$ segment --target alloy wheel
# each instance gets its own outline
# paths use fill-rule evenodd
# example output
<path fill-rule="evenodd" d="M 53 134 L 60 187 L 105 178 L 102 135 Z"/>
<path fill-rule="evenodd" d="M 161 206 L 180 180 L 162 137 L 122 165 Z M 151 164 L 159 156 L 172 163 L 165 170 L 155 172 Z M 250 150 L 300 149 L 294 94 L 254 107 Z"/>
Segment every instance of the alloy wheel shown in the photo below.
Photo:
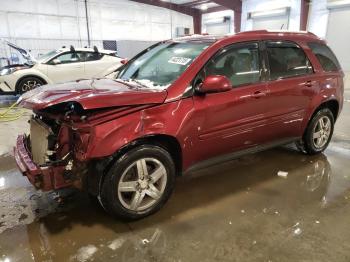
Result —
<path fill-rule="evenodd" d="M 23 93 L 31 90 L 35 88 L 40 86 L 41 84 L 39 83 L 35 80 L 29 80 L 27 81 L 23 84 L 22 89 L 21 87 Z"/>
<path fill-rule="evenodd" d="M 118 184 L 118 197 L 123 207 L 129 210 L 140 212 L 145 210 L 155 205 L 160 199 L 164 193 L 167 182 L 167 171 L 163 164 L 155 158 L 143 158 L 134 162 L 126 168 L 121 177 Z"/>
<path fill-rule="evenodd" d="M 324 147 L 327 143 L 329 139 L 331 132 L 331 121 L 328 116 L 322 116 L 317 122 L 314 128 L 313 133 L 313 141 L 314 145 L 316 148 L 320 148 Z"/>

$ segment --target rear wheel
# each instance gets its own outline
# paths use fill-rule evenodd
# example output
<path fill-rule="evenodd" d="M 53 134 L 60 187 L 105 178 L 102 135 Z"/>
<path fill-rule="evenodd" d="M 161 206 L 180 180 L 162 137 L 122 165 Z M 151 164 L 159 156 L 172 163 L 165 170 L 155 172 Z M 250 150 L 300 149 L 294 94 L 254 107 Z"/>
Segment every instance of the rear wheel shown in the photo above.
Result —
<path fill-rule="evenodd" d="M 45 84 L 44 81 L 36 77 L 27 77 L 23 79 L 19 82 L 19 83 L 16 89 L 16 93 L 18 94 L 22 94 L 35 88 Z"/>
<path fill-rule="evenodd" d="M 133 149 L 122 156 L 117 160 L 107 174 L 103 183 L 101 195 L 102 206 L 111 214 L 123 219 L 132 220 L 141 218 L 152 214 L 160 209 L 169 198 L 174 186 L 175 178 L 175 165 L 169 153 L 161 147 L 149 145 L 143 145 Z"/>
<path fill-rule="evenodd" d="M 320 153 L 324 151 L 327 147 L 331 139 L 333 133 L 334 127 L 334 117 L 332 112 L 327 108 L 321 109 L 314 115 L 309 124 L 301 141 L 297 142 L 297 147 L 302 151 L 310 155 Z"/>

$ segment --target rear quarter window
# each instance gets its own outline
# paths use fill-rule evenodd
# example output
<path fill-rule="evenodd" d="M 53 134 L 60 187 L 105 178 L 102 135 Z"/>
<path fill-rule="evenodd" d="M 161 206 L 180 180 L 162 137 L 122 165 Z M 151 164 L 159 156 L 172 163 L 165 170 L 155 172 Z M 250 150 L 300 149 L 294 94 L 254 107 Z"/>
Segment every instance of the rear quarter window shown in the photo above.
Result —
<path fill-rule="evenodd" d="M 327 72 L 338 71 L 341 69 L 340 65 L 336 57 L 332 51 L 327 45 L 319 43 L 313 42 L 312 43 L 308 43 L 308 45 L 317 58 L 323 69 L 323 70 Z"/>
<path fill-rule="evenodd" d="M 285 41 L 268 41 L 266 44 L 267 51 L 270 69 L 270 80 L 273 80 L 311 74 L 313 71 L 311 64 L 309 60 L 305 54 L 302 48 L 293 42 Z"/>

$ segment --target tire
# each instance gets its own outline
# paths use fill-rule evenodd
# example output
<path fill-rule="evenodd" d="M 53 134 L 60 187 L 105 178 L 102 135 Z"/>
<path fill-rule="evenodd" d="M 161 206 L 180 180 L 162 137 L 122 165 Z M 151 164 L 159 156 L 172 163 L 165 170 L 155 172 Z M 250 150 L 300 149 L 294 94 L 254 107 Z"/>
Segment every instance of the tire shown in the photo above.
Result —
<path fill-rule="evenodd" d="M 21 95 L 22 94 L 35 88 L 45 84 L 45 82 L 39 78 L 35 77 L 25 77 L 19 82 L 16 88 L 16 93 Z"/>
<path fill-rule="evenodd" d="M 312 155 L 320 153 L 324 151 L 327 147 L 332 137 L 334 129 L 334 118 L 333 114 L 330 109 L 326 108 L 322 108 L 313 116 L 308 125 L 301 141 L 297 142 L 297 147 L 303 152 L 307 154 Z"/>
<path fill-rule="evenodd" d="M 151 215 L 160 209 L 168 200 L 173 190 L 175 183 L 175 178 L 176 174 L 174 161 L 166 150 L 160 147 L 152 145 L 141 145 L 127 152 L 115 161 L 115 162 L 107 173 L 102 185 L 100 195 L 101 203 L 105 210 L 112 215 L 123 220 L 136 220 Z"/>

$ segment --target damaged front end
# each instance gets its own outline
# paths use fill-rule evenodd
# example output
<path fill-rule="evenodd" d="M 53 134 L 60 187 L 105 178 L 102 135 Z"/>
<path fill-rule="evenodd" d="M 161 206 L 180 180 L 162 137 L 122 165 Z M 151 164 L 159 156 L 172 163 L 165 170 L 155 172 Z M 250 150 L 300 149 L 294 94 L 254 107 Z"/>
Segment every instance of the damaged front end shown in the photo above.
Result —
<path fill-rule="evenodd" d="M 92 79 L 54 85 L 42 86 L 22 95 L 18 101 L 19 106 L 33 110 L 34 114 L 30 121 L 30 135 L 22 135 L 18 137 L 14 151 L 17 164 L 21 171 L 37 189 L 46 191 L 59 189 L 70 186 L 81 187 L 86 182 L 84 179 L 91 162 L 111 156 L 123 144 L 131 140 L 133 133 L 126 130 L 133 130 L 134 134 L 143 128 L 139 123 L 141 114 L 136 114 L 144 109 L 164 102 L 167 91 L 145 89 L 138 86 L 108 79 Z"/>
<path fill-rule="evenodd" d="M 30 125 L 30 135 L 20 135 L 17 139 L 16 146 L 14 150 L 15 159 L 23 175 L 27 176 L 30 182 L 38 189 L 45 191 L 55 190 L 72 186 L 80 187 L 82 175 L 86 172 L 85 163 L 77 160 L 76 154 L 79 154 L 87 141 L 83 141 L 85 135 L 79 136 L 77 131 L 74 131 L 69 123 L 58 119 L 52 118 L 39 114 L 34 114 L 29 121 Z"/>

